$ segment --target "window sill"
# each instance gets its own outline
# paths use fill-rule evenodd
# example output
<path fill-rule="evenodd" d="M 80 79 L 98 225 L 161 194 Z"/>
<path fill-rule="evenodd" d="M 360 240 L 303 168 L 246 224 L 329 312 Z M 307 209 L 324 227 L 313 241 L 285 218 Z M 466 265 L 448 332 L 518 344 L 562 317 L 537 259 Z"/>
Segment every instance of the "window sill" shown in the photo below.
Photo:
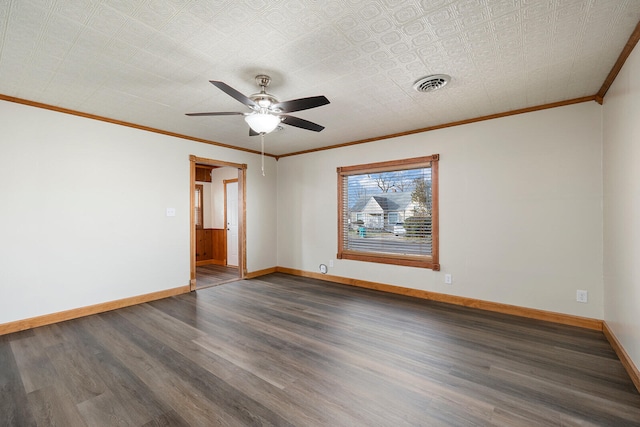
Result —
<path fill-rule="evenodd" d="M 405 266 L 431 269 L 435 271 L 439 271 L 441 266 L 437 263 L 434 263 L 432 255 L 427 257 L 423 256 L 418 257 L 393 255 L 391 254 L 367 253 L 351 251 L 343 251 L 337 255 L 337 259 L 343 259 L 359 261 L 372 262 L 386 264 Z"/>

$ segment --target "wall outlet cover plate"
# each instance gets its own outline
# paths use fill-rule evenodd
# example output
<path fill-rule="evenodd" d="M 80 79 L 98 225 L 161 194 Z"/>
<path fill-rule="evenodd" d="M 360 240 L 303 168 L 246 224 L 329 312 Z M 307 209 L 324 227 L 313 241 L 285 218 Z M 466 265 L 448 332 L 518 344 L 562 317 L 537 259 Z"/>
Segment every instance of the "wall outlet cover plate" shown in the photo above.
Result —
<path fill-rule="evenodd" d="M 588 301 L 588 291 L 584 290 L 577 290 L 576 295 L 576 301 L 582 303 L 587 303 Z"/>

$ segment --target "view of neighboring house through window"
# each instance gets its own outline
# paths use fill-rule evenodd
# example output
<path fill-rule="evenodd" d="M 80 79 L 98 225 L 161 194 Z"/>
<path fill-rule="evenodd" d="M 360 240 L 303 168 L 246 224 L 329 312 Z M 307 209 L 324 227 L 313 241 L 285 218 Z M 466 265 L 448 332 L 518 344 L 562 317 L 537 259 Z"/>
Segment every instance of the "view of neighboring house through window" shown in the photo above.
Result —
<path fill-rule="evenodd" d="M 339 205 L 339 237 L 338 258 L 428 268 L 439 270 L 438 257 L 438 249 L 437 168 L 439 155 L 338 168 L 338 191 L 341 198 Z"/>

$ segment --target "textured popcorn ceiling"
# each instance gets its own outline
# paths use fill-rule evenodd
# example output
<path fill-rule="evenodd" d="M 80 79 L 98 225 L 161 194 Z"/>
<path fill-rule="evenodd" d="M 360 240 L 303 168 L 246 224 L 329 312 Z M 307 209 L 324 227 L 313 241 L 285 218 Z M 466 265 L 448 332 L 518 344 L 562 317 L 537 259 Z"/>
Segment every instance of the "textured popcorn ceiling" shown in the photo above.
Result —
<path fill-rule="evenodd" d="M 292 114 L 326 126 L 320 134 L 288 126 L 266 137 L 267 152 L 279 155 L 596 94 L 640 19 L 640 0 L 354 0 L 332 1 L 310 0 L 235 0 L 231 1 L 177 0 L 0 0 L 0 94 L 34 101 L 259 151 L 259 137 L 248 137 L 248 127 L 241 116 L 187 117 L 185 112 L 250 110 L 207 82 L 220 79 L 246 95 L 259 91 L 253 76 L 268 73 L 273 79 L 268 91 L 283 100 L 324 94 L 332 104 Z M 452 75 L 452 82 L 438 92 L 418 93 L 411 88 L 416 79 L 435 72 Z"/>

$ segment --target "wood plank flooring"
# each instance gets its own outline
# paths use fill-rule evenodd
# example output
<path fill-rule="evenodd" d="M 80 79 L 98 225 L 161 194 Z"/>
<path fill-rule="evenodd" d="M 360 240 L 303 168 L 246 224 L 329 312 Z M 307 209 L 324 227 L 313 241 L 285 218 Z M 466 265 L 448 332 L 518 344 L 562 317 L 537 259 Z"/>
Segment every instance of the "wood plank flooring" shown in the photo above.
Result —
<path fill-rule="evenodd" d="M 215 286 L 239 280 L 239 271 L 237 267 L 224 266 L 212 264 L 199 266 L 196 267 L 196 288 L 199 289 Z"/>
<path fill-rule="evenodd" d="M 640 396 L 601 332 L 569 327 L 280 274 L 273 274 L 256 279 L 239 281 L 149 303 L 0 337 L 0 426 L 112 426 L 253 426 L 640 426 Z"/>

